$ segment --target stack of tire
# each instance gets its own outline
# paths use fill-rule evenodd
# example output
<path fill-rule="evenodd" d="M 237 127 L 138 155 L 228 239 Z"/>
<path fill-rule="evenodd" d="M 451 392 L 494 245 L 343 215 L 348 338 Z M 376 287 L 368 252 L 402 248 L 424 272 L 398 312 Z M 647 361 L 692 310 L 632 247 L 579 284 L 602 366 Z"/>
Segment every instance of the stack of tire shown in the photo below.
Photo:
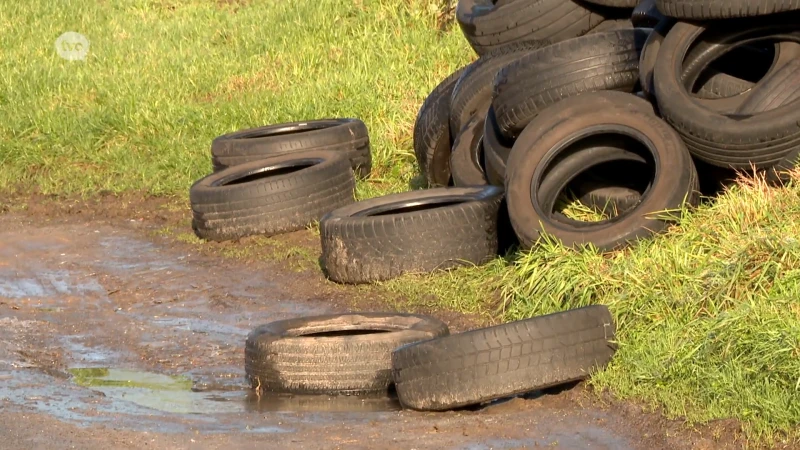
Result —
<path fill-rule="evenodd" d="M 245 373 L 251 385 L 261 394 L 389 396 L 393 385 L 402 406 L 419 410 L 445 410 L 485 402 L 584 379 L 594 371 L 605 366 L 615 354 L 615 324 L 607 307 L 599 304 L 451 335 L 446 324 L 434 318 L 420 315 L 372 312 L 303 317 L 273 322 L 257 327 L 248 335 L 245 345 Z"/>
<path fill-rule="evenodd" d="M 532 248 L 545 233 L 570 246 L 590 244 L 602 250 L 615 249 L 664 229 L 676 214 L 663 214 L 699 202 L 701 186 L 715 186 L 741 169 L 767 170 L 767 178 L 775 182 L 787 180 L 786 170 L 796 166 L 800 141 L 800 0 L 590 0 L 514 0 L 498 2 L 487 0 L 460 0 L 455 15 L 466 38 L 480 58 L 445 78 L 427 97 L 418 115 L 414 133 L 414 148 L 418 164 L 429 185 L 465 187 L 495 185 L 504 189 L 508 217 L 522 248 Z M 576 221 L 562 213 L 566 193 L 585 206 L 612 217 L 595 222 Z"/>

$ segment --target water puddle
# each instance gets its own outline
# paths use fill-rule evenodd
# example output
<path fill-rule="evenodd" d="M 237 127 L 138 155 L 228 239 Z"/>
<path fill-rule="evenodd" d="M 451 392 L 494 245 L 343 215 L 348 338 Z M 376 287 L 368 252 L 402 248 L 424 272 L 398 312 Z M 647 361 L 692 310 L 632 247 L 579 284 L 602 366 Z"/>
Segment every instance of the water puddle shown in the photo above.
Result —
<path fill-rule="evenodd" d="M 86 277 L 82 280 L 78 279 L 77 275 L 64 270 L 44 271 L 37 271 L 29 276 L 23 276 L 12 270 L 0 270 L 0 297 L 15 299 L 30 298 L 42 298 L 62 296 L 74 296 L 88 294 L 105 294 L 105 290 L 92 278 Z"/>

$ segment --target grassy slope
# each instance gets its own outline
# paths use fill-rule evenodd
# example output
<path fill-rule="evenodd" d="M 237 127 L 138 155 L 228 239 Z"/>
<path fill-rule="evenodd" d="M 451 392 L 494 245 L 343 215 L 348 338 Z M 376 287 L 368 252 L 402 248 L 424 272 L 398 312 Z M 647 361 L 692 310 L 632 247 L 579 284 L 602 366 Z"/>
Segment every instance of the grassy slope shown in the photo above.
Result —
<path fill-rule="evenodd" d="M 360 197 L 407 189 L 415 174 L 411 154 L 411 129 L 417 108 L 428 91 L 444 76 L 473 57 L 458 31 L 436 32 L 436 8 L 421 0 L 317 0 L 229 2 L 210 0 L 124 0 L 112 2 L 74 1 L 67 7 L 45 0 L 7 3 L 0 10 L 0 188 L 88 194 L 101 190 L 142 190 L 153 194 L 186 196 L 189 184 L 209 171 L 208 147 L 213 136 L 244 127 L 329 116 L 355 116 L 364 119 L 371 131 L 376 171 L 369 182 L 359 184 Z M 753 182 L 692 213 L 668 234 L 621 253 L 602 256 L 590 250 L 577 252 L 546 244 L 534 252 L 514 255 L 483 268 L 464 269 L 436 276 L 409 276 L 386 283 L 386 287 L 422 303 L 487 314 L 504 300 L 504 307 L 495 314 L 509 321 L 595 302 L 610 304 L 618 320 L 621 349 L 611 367 L 592 378 L 594 383 L 624 397 L 639 398 L 694 420 L 740 417 L 754 436 L 772 437 L 776 431 L 796 433 L 800 417 L 800 267 L 800 188 L 770 189 Z M 85 33 L 92 42 L 91 57 L 84 63 L 70 63 L 55 56 L 52 43 L 66 29 Z"/>

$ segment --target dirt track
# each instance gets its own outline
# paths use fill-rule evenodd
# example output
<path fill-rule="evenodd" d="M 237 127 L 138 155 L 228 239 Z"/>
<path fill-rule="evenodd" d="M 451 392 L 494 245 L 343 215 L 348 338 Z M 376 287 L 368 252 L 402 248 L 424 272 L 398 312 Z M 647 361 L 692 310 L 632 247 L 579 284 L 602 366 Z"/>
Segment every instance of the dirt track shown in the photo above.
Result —
<path fill-rule="evenodd" d="M 243 342 L 250 329 L 263 322 L 307 314 L 364 309 L 365 301 L 350 301 L 350 294 L 324 288 L 324 281 L 282 269 L 279 263 L 243 263 L 199 253 L 192 246 L 146 233 L 156 221 L 139 221 L 130 210 L 95 220 L 88 206 L 75 216 L 36 212 L 0 214 L 0 434 L 3 448 L 354 448 L 508 449 L 512 448 L 629 449 L 738 448 L 725 431 L 719 441 L 707 433 L 691 432 L 654 414 L 644 414 L 639 407 L 614 401 L 603 404 L 580 386 L 564 392 L 539 393 L 478 409 L 437 414 L 402 411 L 390 400 L 258 399 L 247 389 L 243 367 Z M 439 314 L 456 331 L 471 325 L 471 319 Z M 137 386 L 114 386 L 114 376 L 140 381 Z M 183 376 L 179 379 L 158 379 L 156 374 Z M 90 371 L 74 370 L 82 368 L 111 369 Z M 376 300 L 372 309 L 383 308 Z"/>

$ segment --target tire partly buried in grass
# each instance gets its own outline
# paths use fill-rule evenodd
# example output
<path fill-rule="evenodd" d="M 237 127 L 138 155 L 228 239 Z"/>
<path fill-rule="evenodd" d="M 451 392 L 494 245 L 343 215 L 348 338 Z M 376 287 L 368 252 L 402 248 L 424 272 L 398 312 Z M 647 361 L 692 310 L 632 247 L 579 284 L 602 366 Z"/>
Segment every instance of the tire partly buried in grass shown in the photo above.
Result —
<path fill-rule="evenodd" d="M 478 265 L 487 262 L 498 255 L 498 216 L 503 193 L 502 188 L 491 186 L 458 188 L 438 188 L 394 194 L 362 201 L 330 212 L 320 222 L 321 248 L 321 265 L 328 278 L 339 283 L 357 284 L 386 280 L 408 273 L 421 273 L 467 265 Z"/>
<path fill-rule="evenodd" d="M 392 382 L 391 367 L 391 352 L 402 345 L 449 335 L 448 325 L 434 318 L 420 315 L 389 313 L 352 313 L 348 314 L 304 317 L 273 322 L 257 327 L 248 335 L 245 345 L 245 373 L 252 387 L 264 392 L 304 394 L 334 394 L 353 395 L 386 394 Z"/>
<path fill-rule="evenodd" d="M 192 227 L 199 238 L 215 241 L 226 241 L 253 235 L 271 236 L 301 229 L 320 219 L 323 215 L 334 209 L 354 202 L 355 179 L 349 160 L 341 152 L 329 151 L 306 151 L 272 157 L 231 167 L 209 175 L 195 182 L 190 189 L 190 199 L 193 216 Z"/>
<path fill-rule="evenodd" d="M 665 229 L 669 223 L 663 215 L 666 210 L 679 211 L 686 201 L 690 206 L 698 201 L 698 176 L 691 157 L 676 132 L 652 113 L 648 114 L 644 110 L 651 107 L 646 101 L 630 94 L 610 91 L 586 94 L 565 100 L 550 108 L 548 114 L 536 118 L 516 141 L 508 161 L 508 172 L 506 178 L 506 193 L 510 220 L 523 248 L 532 248 L 543 235 L 550 235 L 569 248 L 590 243 L 602 251 L 612 250 Z M 568 219 L 553 209 L 558 193 L 553 189 L 543 196 L 542 187 L 560 159 L 576 152 L 585 151 L 581 144 L 597 137 L 613 135 L 622 141 L 621 147 L 639 154 L 651 170 L 652 182 L 643 193 L 636 207 L 612 218 L 596 222 L 587 222 Z"/>
<path fill-rule="evenodd" d="M 343 152 L 349 159 L 357 176 L 365 178 L 369 175 L 371 168 L 370 142 L 367 128 L 362 120 L 351 118 L 323 119 L 301 122 L 283 123 L 242 130 L 219 136 L 212 141 L 211 149 L 214 171 L 219 171 L 229 167 L 269 157 L 295 153 L 299 151 L 324 150 Z"/>
<path fill-rule="evenodd" d="M 441 411 L 480 403 L 568 383 L 586 378 L 596 369 L 605 366 L 615 354 L 615 324 L 607 306 L 595 305 L 586 307 L 470 331 L 401 347 L 392 354 L 393 375 L 399 400 L 403 406 L 411 409 Z"/>

